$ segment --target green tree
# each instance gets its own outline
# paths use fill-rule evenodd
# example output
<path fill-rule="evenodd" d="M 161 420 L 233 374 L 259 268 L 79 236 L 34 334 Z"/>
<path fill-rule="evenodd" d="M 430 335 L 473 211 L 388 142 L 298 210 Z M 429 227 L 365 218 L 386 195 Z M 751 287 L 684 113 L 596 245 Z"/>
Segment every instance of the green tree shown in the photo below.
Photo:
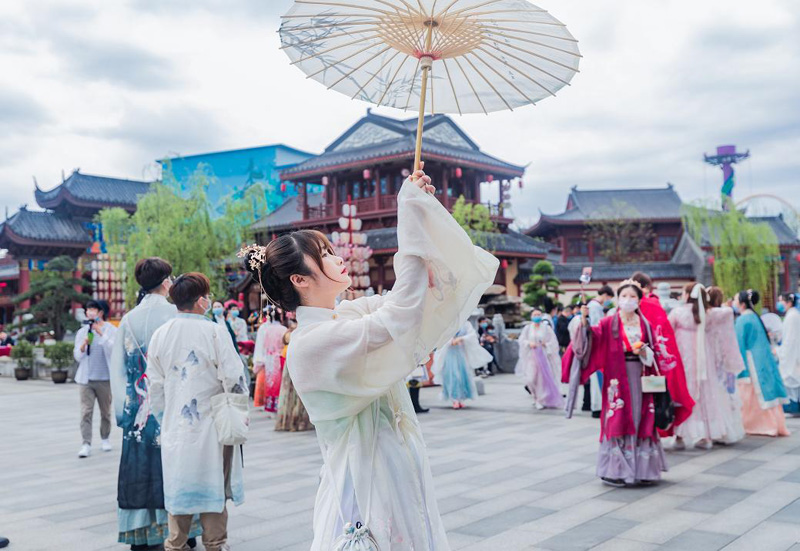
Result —
<path fill-rule="evenodd" d="M 31 307 L 18 312 L 23 318 L 18 327 L 27 328 L 26 335 L 31 336 L 52 330 L 56 341 L 61 341 L 67 331 L 75 331 L 81 325 L 75 320 L 70 311 L 71 303 L 84 303 L 92 297 L 76 290 L 76 287 L 90 286 L 91 282 L 74 276 L 76 265 L 75 261 L 67 256 L 59 256 L 47 262 L 43 271 L 33 273 L 29 290 L 14 297 L 13 302 L 17 304 L 26 300 L 32 300 Z M 26 320 L 26 314 L 33 316 Z"/>
<path fill-rule="evenodd" d="M 138 287 L 134 277 L 135 262 L 142 257 L 158 256 L 170 261 L 176 274 L 194 271 L 204 273 L 211 278 L 214 295 L 224 297 L 227 293 L 227 283 L 224 270 L 226 261 L 235 257 L 235 252 L 250 236 L 249 227 L 264 211 L 258 212 L 264 195 L 255 189 L 237 199 L 228 199 L 223 204 L 221 216 L 215 219 L 211 217 L 212 207 L 206 192 L 213 179 L 201 165 L 182 186 L 176 181 L 169 167 L 165 165 L 163 182 L 153 184 L 150 192 L 139 200 L 136 213 L 129 215 L 122 209 L 103 209 L 96 218 L 102 224 L 110 253 L 123 253 L 126 259 L 127 301 L 129 307 L 133 304 Z"/>
<path fill-rule="evenodd" d="M 684 209 L 684 224 L 692 238 L 699 244 L 706 246 L 710 245 L 714 256 L 713 273 L 715 284 L 721 288 L 728 297 L 742 290 L 750 288 L 766 293 L 774 284 L 780 258 L 779 246 L 775 234 L 767 224 L 751 222 L 740 210 L 719 211 L 699 205 L 686 205 Z"/>
<path fill-rule="evenodd" d="M 610 208 L 600 210 L 594 219 L 587 223 L 586 238 L 593 241 L 596 254 L 605 257 L 611 262 L 618 263 L 633 260 L 650 260 L 654 252 L 654 240 L 656 235 L 651 224 L 640 220 L 640 214 L 636 209 L 624 201 L 614 200 Z"/>
<path fill-rule="evenodd" d="M 496 224 L 492 221 L 490 212 L 486 205 L 478 203 L 468 203 L 463 195 L 458 198 L 452 209 L 452 214 L 454 218 L 470 237 L 474 244 L 484 247 L 490 246 L 490 235 L 497 232 Z"/>
<path fill-rule="evenodd" d="M 540 308 L 544 306 L 544 298 L 551 294 L 556 298 L 561 293 L 560 288 L 561 280 L 554 276 L 554 268 L 551 262 L 544 260 L 540 260 L 534 265 L 533 270 L 528 282 L 523 284 L 523 301 L 530 306 Z"/>

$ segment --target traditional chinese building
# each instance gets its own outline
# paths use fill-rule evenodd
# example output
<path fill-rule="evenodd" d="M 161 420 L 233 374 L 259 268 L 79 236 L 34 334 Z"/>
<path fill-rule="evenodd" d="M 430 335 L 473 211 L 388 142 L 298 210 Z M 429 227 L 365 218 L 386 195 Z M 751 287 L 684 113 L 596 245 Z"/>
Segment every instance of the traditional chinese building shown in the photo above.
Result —
<path fill-rule="evenodd" d="M 102 208 L 119 207 L 131 212 L 135 211 L 138 198 L 149 190 L 150 183 L 146 182 L 83 174 L 76 170 L 53 189 L 44 191 L 36 187 L 35 196 L 38 205 L 45 211 L 33 211 L 24 207 L 0 224 L 0 249 L 7 249 L 9 255 L 3 261 L 0 279 L 7 285 L 0 288 L 0 309 L 4 321 L 11 321 L 13 314 L 12 296 L 27 290 L 30 284 L 30 272 L 42 268 L 46 261 L 64 254 L 80 261 L 76 276 L 88 277 L 94 281 L 96 290 L 107 288 L 97 295 L 101 298 L 116 297 L 116 286 L 110 281 L 111 273 L 109 267 L 103 267 L 105 252 L 101 246 L 102 236 L 93 218 Z M 111 298 L 113 314 L 120 315 L 123 307 L 114 305 L 118 300 Z M 2 290 L 11 288 L 13 292 L 6 293 Z M 8 274 L 9 278 L 3 279 L 3 274 Z"/>
<path fill-rule="evenodd" d="M 571 189 L 564 212 L 552 215 L 542 213 L 538 222 L 524 232 L 529 236 L 541 239 L 553 246 L 550 259 L 554 263 L 555 275 L 564 282 L 561 287 L 568 299 L 581 291 L 579 279 L 584 267 L 591 265 L 593 281 L 585 290 L 593 292 L 604 283 L 616 283 L 629 277 L 636 271 L 648 273 L 656 282 L 667 282 L 673 292 L 679 292 L 686 283 L 696 280 L 710 286 L 713 282 L 713 246 L 707 235 L 698 244 L 684 229 L 682 200 L 670 184 L 662 188 L 581 190 L 575 187 Z M 597 245 L 595 227 L 620 217 L 628 221 L 645 224 L 649 231 L 650 248 L 638 257 L 615 262 L 603 256 Z M 778 240 L 781 252 L 781 260 L 776 266 L 776 285 L 772 292 L 797 289 L 800 266 L 798 259 L 800 244 L 796 235 L 780 217 L 749 218 L 754 222 L 768 224 Z M 520 278 L 527 281 L 535 262 L 529 262 L 522 267 Z"/>
<path fill-rule="evenodd" d="M 391 288 L 394 282 L 392 258 L 397 249 L 397 194 L 413 163 L 417 119 L 398 120 L 369 112 L 331 143 L 323 153 L 282 172 L 281 179 L 289 185 L 297 186 L 299 195 L 286 200 L 281 206 L 253 226 L 258 242 L 267 242 L 275 235 L 303 228 L 315 228 L 330 234 L 338 230 L 344 204 L 354 204 L 373 252 L 370 277 L 376 293 Z M 546 258 L 548 246 L 508 228 L 513 221 L 508 204 L 508 189 L 524 174 L 524 167 L 505 162 L 484 152 L 446 115 L 434 115 L 425 118 L 422 156 L 426 173 L 432 177 L 437 187 L 436 198 L 450 210 L 461 196 L 468 203 L 481 203 L 487 207 L 498 230 L 496 234 L 480 235 L 478 241 L 502 260 L 496 282 L 508 296 L 519 297 L 520 291 L 517 276 L 520 264 L 529 260 Z M 251 289 L 252 307 L 257 305 L 258 289 Z M 308 186 L 322 186 L 322 193 L 307 192 Z"/>

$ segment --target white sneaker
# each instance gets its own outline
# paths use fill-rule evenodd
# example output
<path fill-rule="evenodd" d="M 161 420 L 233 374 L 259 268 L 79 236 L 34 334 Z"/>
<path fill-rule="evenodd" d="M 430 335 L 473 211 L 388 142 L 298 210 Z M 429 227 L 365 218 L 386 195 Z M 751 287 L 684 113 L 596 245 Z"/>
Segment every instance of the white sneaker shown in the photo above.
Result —
<path fill-rule="evenodd" d="M 102 451 L 106 452 L 110 452 L 113 449 L 111 444 L 109 440 L 105 439 L 101 441 L 101 447 Z"/>
<path fill-rule="evenodd" d="M 541 404 L 537 402 L 536 404 L 535 402 L 535 408 L 538 410 L 543 410 L 544 408 L 545 407 Z"/>
<path fill-rule="evenodd" d="M 695 448 L 706 450 L 711 450 L 713 447 L 713 442 L 707 439 L 702 439 L 695 444 Z"/>
<path fill-rule="evenodd" d="M 78 454 L 79 458 L 85 458 L 90 456 L 91 454 L 91 445 L 89 444 L 83 444 Z"/>

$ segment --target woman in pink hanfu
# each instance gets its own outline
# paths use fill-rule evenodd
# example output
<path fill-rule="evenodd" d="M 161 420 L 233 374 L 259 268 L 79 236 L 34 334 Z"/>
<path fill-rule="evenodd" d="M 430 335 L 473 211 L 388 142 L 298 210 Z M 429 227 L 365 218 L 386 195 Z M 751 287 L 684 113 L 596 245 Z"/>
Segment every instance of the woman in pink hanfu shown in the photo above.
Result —
<path fill-rule="evenodd" d="M 256 387 L 254 399 L 254 407 L 264 407 L 265 411 L 272 413 L 277 412 L 282 376 L 282 370 L 280 362 L 281 353 L 284 345 L 283 336 L 287 332 L 287 328 L 277 321 L 273 319 L 260 325 L 257 333 L 254 354 L 254 372 L 256 376 Z"/>
<path fill-rule="evenodd" d="M 518 339 L 519 345 L 519 358 L 514 372 L 525 380 L 525 387 L 534 399 L 534 404 L 537 409 L 552 408 L 564 408 L 564 402 L 559 385 L 561 360 L 559 354 L 559 345 L 555 334 L 551 325 L 543 320 L 542 312 L 537 309 L 532 312 L 531 323 L 524 327 Z"/>
<path fill-rule="evenodd" d="M 731 444 L 743 439 L 745 435 L 740 412 L 736 402 L 730 399 L 724 383 L 727 372 L 735 375 L 744 370 L 744 363 L 738 349 L 732 310 L 728 308 L 710 308 L 708 294 L 703 284 L 689 283 L 684 289 L 685 305 L 672 310 L 669 315 L 669 320 L 675 331 L 676 340 L 684 365 L 688 387 L 695 404 L 690 417 L 675 429 L 676 439 L 676 448 L 681 449 L 687 445 L 709 450 L 714 443 Z"/>

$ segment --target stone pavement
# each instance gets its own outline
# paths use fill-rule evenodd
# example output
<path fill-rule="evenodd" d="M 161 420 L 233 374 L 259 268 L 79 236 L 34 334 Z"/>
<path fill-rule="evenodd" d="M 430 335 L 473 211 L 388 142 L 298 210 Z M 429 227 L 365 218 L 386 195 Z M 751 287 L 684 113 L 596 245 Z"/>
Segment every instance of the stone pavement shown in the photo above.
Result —
<path fill-rule="evenodd" d="M 670 470 L 660 486 L 637 489 L 611 489 L 593 477 L 598 435 L 597 421 L 582 413 L 568 422 L 559 411 L 535 412 L 527 395 L 512 374 L 487 379 L 487 393 L 466 410 L 455 411 L 439 406 L 421 417 L 433 469 L 439 503 L 453 549 L 468 551 L 571 550 L 631 551 L 636 550 L 800 550 L 800 419 L 788 420 L 795 435 L 788 438 L 749 437 L 738 445 L 706 451 L 667 452 Z M 120 434 L 115 426 L 112 438 L 116 450 L 79 461 L 78 396 L 76 385 L 56 385 L 46 381 L 19 382 L 0 376 L 0 533 L 12 539 L 11 551 L 66 550 L 126 550 L 116 542 L 116 487 Z M 245 454 L 246 504 L 231 508 L 229 530 L 233 551 L 308 550 L 310 541 L 313 502 L 321 463 L 314 432 L 298 434 L 275 433 L 263 412 L 256 412 Z M 437 389 L 423 389 L 422 403 L 435 406 Z M 95 435 L 100 418 L 95 412 Z"/>

